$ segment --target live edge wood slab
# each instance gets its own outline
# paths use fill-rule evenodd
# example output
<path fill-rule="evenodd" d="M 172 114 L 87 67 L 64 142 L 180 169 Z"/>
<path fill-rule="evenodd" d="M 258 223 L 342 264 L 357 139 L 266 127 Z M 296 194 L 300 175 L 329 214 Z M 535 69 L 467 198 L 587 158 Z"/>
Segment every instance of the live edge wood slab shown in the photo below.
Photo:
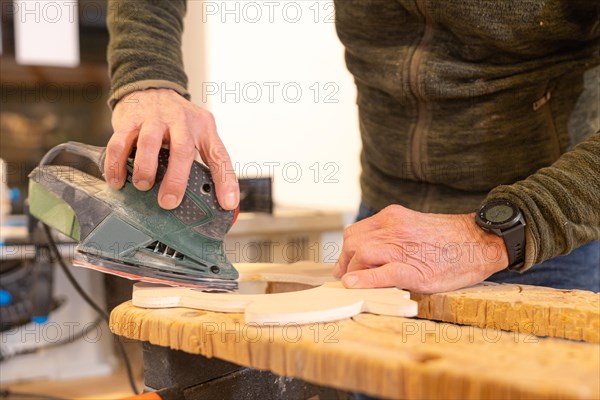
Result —
<path fill-rule="evenodd" d="M 474 287 L 441 294 L 412 296 L 419 304 L 419 318 L 390 317 L 365 314 L 334 322 L 303 325 L 262 326 L 244 323 L 244 314 L 211 312 L 181 308 L 159 309 L 138 308 L 127 302 L 115 308 L 111 315 L 110 327 L 113 332 L 124 337 L 265 370 L 281 375 L 295 377 L 318 384 L 388 398 L 422 399 L 439 398 L 497 399 L 502 398 L 535 399 L 559 398 L 600 399 L 600 349 L 598 332 L 600 324 L 600 295 L 584 291 L 568 291 L 521 285 L 482 284 Z M 591 343 L 544 337 L 548 336 L 586 341 Z M 283 285 L 271 281 L 270 288 Z M 428 319 L 444 320 L 452 323 L 432 321 Z"/>
<path fill-rule="evenodd" d="M 476 286 L 450 292 L 431 295 L 412 294 L 411 298 L 419 303 L 418 317 L 484 328 L 491 328 L 529 333 L 539 336 L 555 337 L 595 343 L 600 343 L 600 293 L 580 290 L 562 290 L 537 286 L 509 284 L 500 284 L 485 282 Z"/>

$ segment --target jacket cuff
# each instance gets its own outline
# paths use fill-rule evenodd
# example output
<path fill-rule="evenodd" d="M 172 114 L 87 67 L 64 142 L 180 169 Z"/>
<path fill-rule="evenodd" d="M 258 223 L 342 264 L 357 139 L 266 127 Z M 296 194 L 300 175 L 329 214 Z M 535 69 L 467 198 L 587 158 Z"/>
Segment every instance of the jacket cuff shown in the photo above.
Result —
<path fill-rule="evenodd" d="M 114 89 L 108 100 L 108 105 L 111 111 L 122 98 L 131 93 L 138 91 L 150 89 L 161 89 L 159 88 L 171 89 L 175 91 L 183 97 L 190 101 L 191 96 L 187 89 L 179 84 L 170 81 L 162 80 L 143 80 L 135 82 L 129 83 L 121 87 Z"/>

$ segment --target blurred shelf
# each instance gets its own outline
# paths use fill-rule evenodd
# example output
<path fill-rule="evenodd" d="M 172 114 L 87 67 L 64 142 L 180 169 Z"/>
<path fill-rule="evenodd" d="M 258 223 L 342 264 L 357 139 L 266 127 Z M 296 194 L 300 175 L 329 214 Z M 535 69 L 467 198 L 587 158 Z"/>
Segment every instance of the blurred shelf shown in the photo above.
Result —
<path fill-rule="evenodd" d="M 0 83 L 8 88 L 12 85 L 19 87 L 23 87 L 37 85 L 65 85 L 84 84 L 92 84 L 100 86 L 108 86 L 110 81 L 108 75 L 108 67 L 106 63 L 81 63 L 77 68 L 68 68 L 18 65 L 13 57 L 3 55 L 0 59 Z"/>
<path fill-rule="evenodd" d="M 285 206 L 276 207 L 273 214 L 244 212 L 239 214 L 238 218 L 228 234 L 228 237 L 232 237 L 262 234 L 275 234 L 316 232 L 339 231 L 343 230 L 348 223 L 349 218 L 346 212 L 339 210 L 321 210 L 301 207 Z"/>
<path fill-rule="evenodd" d="M 0 5 L 3 12 L 0 12 L 1 24 L 2 55 L 0 57 L 0 84 L 7 86 L 11 84 L 23 87 L 30 87 L 35 85 L 84 84 L 92 84 L 105 86 L 109 84 L 106 54 L 109 38 L 106 22 L 107 8 L 107 0 L 78 0 L 79 45 L 81 62 L 79 66 L 72 68 L 20 65 L 15 62 L 15 51 L 14 10 L 10 0 L 0 0 Z"/>

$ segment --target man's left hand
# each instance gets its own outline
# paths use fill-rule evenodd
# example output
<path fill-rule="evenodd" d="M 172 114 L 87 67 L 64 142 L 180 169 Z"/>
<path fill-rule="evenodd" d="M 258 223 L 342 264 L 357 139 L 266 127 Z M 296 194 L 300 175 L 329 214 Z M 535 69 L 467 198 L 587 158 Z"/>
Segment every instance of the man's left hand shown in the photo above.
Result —
<path fill-rule="evenodd" d="M 507 252 L 502 238 L 484 231 L 476 225 L 474 214 L 463 214 L 457 215 L 420 213 L 397 205 L 391 205 L 373 216 L 345 228 L 342 252 L 334 270 L 334 275 L 342 279 L 343 284 L 349 288 L 397 287 L 420 293 L 432 293 L 452 290 L 472 285 L 481 282 L 494 273 L 505 268 L 508 264 Z"/>

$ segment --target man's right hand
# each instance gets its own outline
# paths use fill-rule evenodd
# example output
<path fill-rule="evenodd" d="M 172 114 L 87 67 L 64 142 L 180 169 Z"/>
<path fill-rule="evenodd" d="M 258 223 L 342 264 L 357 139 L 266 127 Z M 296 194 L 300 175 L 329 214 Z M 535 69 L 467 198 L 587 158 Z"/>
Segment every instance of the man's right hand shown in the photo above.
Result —
<path fill-rule="evenodd" d="M 113 134 L 107 146 L 105 165 L 105 179 L 112 188 L 119 189 L 124 185 L 126 174 L 126 161 L 134 146 L 137 146 L 132 182 L 138 190 L 146 191 L 153 187 L 158 164 L 158 154 L 162 144 L 169 144 L 170 153 L 168 168 L 160 187 L 158 197 L 159 205 L 165 209 L 173 209 L 179 205 L 185 192 L 192 163 L 198 149 L 202 159 L 210 168 L 215 185 L 217 197 L 221 206 L 228 210 L 236 208 L 239 202 L 239 188 L 228 153 L 217 133 L 214 117 L 210 112 L 193 104 L 171 89 L 150 89 L 131 93 L 120 100 L 114 108 L 112 118 Z"/>

